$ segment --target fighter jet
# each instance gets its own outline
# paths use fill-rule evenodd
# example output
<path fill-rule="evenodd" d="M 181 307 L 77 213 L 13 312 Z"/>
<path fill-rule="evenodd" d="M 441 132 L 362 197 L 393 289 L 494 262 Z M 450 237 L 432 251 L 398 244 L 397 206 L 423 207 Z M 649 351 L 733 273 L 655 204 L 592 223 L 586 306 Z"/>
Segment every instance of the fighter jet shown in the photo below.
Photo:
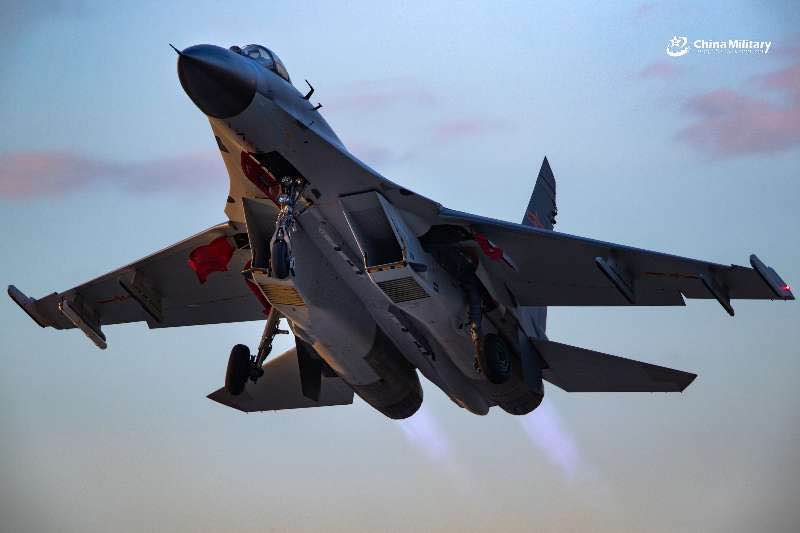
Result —
<path fill-rule="evenodd" d="M 107 348 L 103 326 L 144 321 L 152 328 L 261 320 L 266 324 L 257 350 L 238 343 L 230 351 L 224 385 L 207 397 L 245 412 L 351 404 L 355 394 L 388 418 L 403 419 L 417 412 L 424 398 L 419 373 L 470 412 L 485 416 L 494 405 L 515 416 L 530 413 L 544 396 L 543 380 L 570 392 L 683 391 L 697 375 L 551 341 L 546 334 L 547 306 L 684 306 L 686 298 L 714 299 L 733 317 L 733 299 L 794 300 L 790 286 L 753 254 L 748 267 L 717 264 L 556 232 L 556 180 L 545 157 L 520 224 L 454 211 L 383 177 L 348 151 L 312 102 L 313 86 L 305 94 L 293 86 L 287 69 L 274 52 L 260 45 L 224 47 L 202 44 L 178 51 L 177 72 L 183 90 L 208 119 L 230 181 L 224 222 L 147 257 L 68 290 L 33 300 L 11 285 L 7 293 L 40 327 L 78 328 L 101 349 Z M 282 320 L 294 336 L 295 348 L 270 358 L 274 336 L 283 333 Z"/>

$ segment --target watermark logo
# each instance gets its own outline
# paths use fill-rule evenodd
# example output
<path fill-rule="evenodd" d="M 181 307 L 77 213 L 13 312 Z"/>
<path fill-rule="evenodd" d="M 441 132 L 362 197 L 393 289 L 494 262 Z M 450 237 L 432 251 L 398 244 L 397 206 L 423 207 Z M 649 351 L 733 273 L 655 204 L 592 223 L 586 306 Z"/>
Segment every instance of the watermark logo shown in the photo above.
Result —
<path fill-rule="evenodd" d="M 715 54 L 726 54 L 749 55 L 760 54 L 764 55 L 770 52 L 773 41 L 742 39 L 714 40 L 696 39 L 690 43 L 688 37 L 675 35 L 667 41 L 666 54 L 671 57 L 680 57 L 688 54 L 690 50 L 694 49 L 695 53 L 708 55 Z"/>
<path fill-rule="evenodd" d="M 679 57 L 685 55 L 689 52 L 689 48 L 688 39 L 686 36 L 673 36 L 668 42 L 666 49 L 667 55 L 671 57 Z"/>

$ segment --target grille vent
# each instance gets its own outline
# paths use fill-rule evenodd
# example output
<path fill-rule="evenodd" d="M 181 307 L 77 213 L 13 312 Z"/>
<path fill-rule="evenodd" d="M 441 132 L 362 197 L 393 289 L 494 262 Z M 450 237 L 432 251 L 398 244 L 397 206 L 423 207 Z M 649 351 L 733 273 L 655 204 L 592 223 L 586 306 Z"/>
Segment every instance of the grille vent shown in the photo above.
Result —
<path fill-rule="evenodd" d="M 298 292 L 293 286 L 276 284 L 262 284 L 260 286 L 269 302 L 276 305 L 301 306 L 306 306 L 304 301 Z"/>
<path fill-rule="evenodd" d="M 409 276 L 407 277 L 379 282 L 378 285 L 390 298 L 393 302 L 398 303 L 426 298 L 430 295 L 418 284 L 414 278 Z"/>

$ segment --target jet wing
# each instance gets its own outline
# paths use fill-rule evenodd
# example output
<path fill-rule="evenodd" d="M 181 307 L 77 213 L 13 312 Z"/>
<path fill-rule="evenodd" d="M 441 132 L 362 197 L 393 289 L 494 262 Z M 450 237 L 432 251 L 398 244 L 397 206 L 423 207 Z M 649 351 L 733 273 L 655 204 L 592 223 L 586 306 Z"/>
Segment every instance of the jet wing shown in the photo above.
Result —
<path fill-rule="evenodd" d="M 353 391 L 339 376 L 322 375 L 318 401 L 311 400 L 303 394 L 299 362 L 296 348 L 293 348 L 276 357 L 269 359 L 263 366 L 264 374 L 255 384 L 249 381 L 241 395 L 234 396 L 227 392 L 224 387 L 217 390 L 208 395 L 209 399 L 244 412 L 271 411 L 289 409 L 352 404 L 354 395 Z"/>
<path fill-rule="evenodd" d="M 213 227 L 138 261 L 63 292 L 50 294 L 39 299 L 29 298 L 12 285 L 8 290 L 9 296 L 41 326 L 59 329 L 79 328 L 101 348 L 105 348 L 105 338 L 101 330 L 103 325 L 145 321 L 153 328 L 245 321 L 265 319 L 264 306 L 251 290 L 241 272 L 251 255 L 244 225 L 225 223 Z"/>
<path fill-rule="evenodd" d="M 626 305 L 685 305 L 683 298 L 715 298 L 733 316 L 730 299 L 793 300 L 794 296 L 789 287 L 772 268 L 765 266 L 754 254 L 750 259 L 752 268 L 733 265 L 724 265 L 635 248 L 497 220 L 442 208 L 439 217 L 440 221 L 468 227 L 487 253 L 487 260 L 481 262 L 492 278 L 503 282 L 519 306 L 603 306 Z"/>
<path fill-rule="evenodd" d="M 568 392 L 675 392 L 682 391 L 696 378 L 696 374 L 681 371 L 554 342 L 542 340 L 532 340 L 533 344 L 548 366 L 543 372 L 543 378 Z"/>

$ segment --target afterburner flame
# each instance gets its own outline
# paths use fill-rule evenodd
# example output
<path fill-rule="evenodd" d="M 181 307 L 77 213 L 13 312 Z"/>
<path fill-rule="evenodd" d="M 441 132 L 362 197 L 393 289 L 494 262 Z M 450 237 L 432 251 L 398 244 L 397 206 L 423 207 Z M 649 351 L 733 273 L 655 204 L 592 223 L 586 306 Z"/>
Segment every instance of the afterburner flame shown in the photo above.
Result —
<path fill-rule="evenodd" d="M 529 414 L 518 418 L 530 441 L 544 452 L 549 460 L 560 469 L 566 478 L 573 479 L 581 463 L 580 455 L 574 439 L 563 426 L 560 418 L 550 402 L 546 400 L 536 410 Z"/>

